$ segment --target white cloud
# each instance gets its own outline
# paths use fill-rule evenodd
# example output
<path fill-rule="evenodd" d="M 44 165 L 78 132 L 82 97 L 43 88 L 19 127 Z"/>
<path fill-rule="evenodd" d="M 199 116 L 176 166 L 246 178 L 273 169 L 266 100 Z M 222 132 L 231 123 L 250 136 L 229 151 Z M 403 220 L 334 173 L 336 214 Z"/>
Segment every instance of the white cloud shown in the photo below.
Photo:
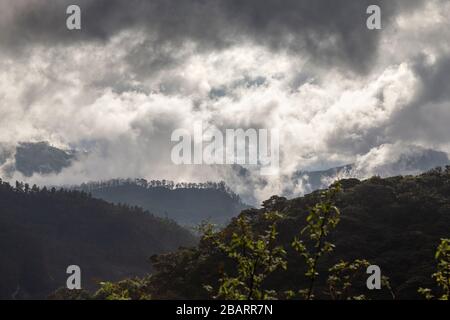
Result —
<path fill-rule="evenodd" d="M 159 64 L 164 48 L 152 48 L 152 35 L 138 30 L 126 30 L 106 41 L 47 47 L 38 44 L 29 49 L 29 56 L 5 57 L 0 63 L 0 142 L 15 143 L 21 141 L 47 140 L 57 146 L 71 146 L 88 149 L 89 153 L 59 175 L 32 177 L 31 182 L 68 184 L 117 177 L 139 177 L 197 181 L 225 179 L 234 189 L 250 199 L 262 200 L 273 194 L 282 192 L 287 182 L 276 177 L 261 182 L 256 169 L 244 180 L 228 167 L 176 167 L 170 163 L 171 132 L 177 128 L 189 128 L 197 119 L 212 123 L 221 128 L 279 128 L 281 135 L 281 172 L 285 177 L 300 169 L 316 169 L 356 162 L 379 167 L 393 155 L 404 151 L 395 130 L 399 125 L 394 116 L 409 108 L 420 85 L 413 63 L 418 54 L 426 54 L 432 63 L 449 50 L 449 42 L 447 38 L 449 4 L 437 6 L 435 1 L 421 13 L 408 13 L 398 18 L 397 23 L 385 30 L 382 37 L 380 57 L 372 74 L 360 75 L 321 67 L 300 54 L 271 50 L 250 42 L 214 50 L 199 51 L 194 43 L 185 42 L 175 54 L 176 59 Z M 435 135 L 422 133 L 407 142 L 425 147 Z M 446 150 L 449 146 L 438 138 L 432 146 Z M 441 102 L 440 112 L 448 107 L 448 102 Z M 435 126 L 449 126 L 444 122 L 437 121 Z M 303 190 L 301 186 L 296 186 L 299 193 Z"/>

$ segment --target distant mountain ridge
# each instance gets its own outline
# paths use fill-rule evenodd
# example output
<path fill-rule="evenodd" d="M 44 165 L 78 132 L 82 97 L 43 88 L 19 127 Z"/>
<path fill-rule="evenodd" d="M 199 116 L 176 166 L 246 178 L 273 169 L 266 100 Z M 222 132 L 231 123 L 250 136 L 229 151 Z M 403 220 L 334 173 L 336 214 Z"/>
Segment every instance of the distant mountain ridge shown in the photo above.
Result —
<path fill-rule="evenodd" d="M 243 210 L 250 207 L 243 203 L 238 195 L 228 188 L 224 182 L 188 183 L 177 183 L 167 180 L 156 180 L 148 181 L 144 179 L 114 179 L 104 182 L 95 182 L 87 183 L 70 188 L 91 193 L 93 197 L 99 198 L 112 203 L 122 203 L 141 207 L 160 217 L 167 217 L 174 220 L 183 225 L 194 226 L 206 221 L 221 225 L 225 224 Z"/>
<path fill-rule="evenodd" d="M 448 153 L 432 149 L 416 146 L 397 143 L 395 144 L 384 144 L 374 148 L 364 155 L 357 156 L 355 162 L 341 166 L 319 170 L 299 170 L 280 177 L 284 188 L 278 192 L 274 192 L 290 198 L 328 187 L 335 179 L 350 178 L 366 179 L 372 176 L 386 177 L 400 175 L 416 175 L 437 167 L 449 165 Z M 12 177 L 14 172 L 19 172 L 27 177 L 37 174 L 43 175 L 60 173 L 64 168 L 69 168 L 84 152 L 77 150 L 64 150 L 51 145 L 47 142 L 25 142 L 14 146 L 7 146 L 0 144 L 0 171 L 6 179 Z M 140 195 L 135 197 L 123 186 L 120 187 L 129 194 L 123 198 L 110 188 L 109 192 L 96 190 L 94 194 L 100 198 L 117 203 L 121 202 L 140 205 L 160 216 L 172 215 L 184 224 L 196 224 L 201 219 L 210 217 L 214 220 L 219 215 L 207 211 L 201 206 L 195 210 L 195 214 L 185 212 L 172 203 L 171 198 L 176 202 L 186 202 L 180 189 L 195 189 L 195 182 L 176 186 L 163 185 L 165 189 L 156 194 L 156 188 L 163 186 L 156 184 L 152 186 L 154 192 L 148 192 L 145 196 L 138 187 L 134 191 Z M 231 166 L 231 173 L 224 170 L 231 179 L 226 181 L 234 186 L 240 186 L 240 195 L 248 203 L 257 207 L 260 203 L 253 193 L 255 189 L 264 188 L 267 183 L 265 177 L 252 175 L 248 170 L 240 166 Z M 235 202 L 234 195 L 231 199 L 221 203 L 231 212 L 236 213 L 243 208 L 238 202 L 234 207 L 224 203 Z M 202 200 L 209 193 L 204 186 L 199 186 L 203 191 L 196 192 Z M 150 204 L 144 197 L 149 197 L 154 200 L 154 205 Z M 226 212 L 219 207 L 214 207 L 214 211 Z M 198 215 L 191 221 L 186 217 Z M 224 220 L 215 220 L 221 223 L 225 222 L 228 217 Z"/>

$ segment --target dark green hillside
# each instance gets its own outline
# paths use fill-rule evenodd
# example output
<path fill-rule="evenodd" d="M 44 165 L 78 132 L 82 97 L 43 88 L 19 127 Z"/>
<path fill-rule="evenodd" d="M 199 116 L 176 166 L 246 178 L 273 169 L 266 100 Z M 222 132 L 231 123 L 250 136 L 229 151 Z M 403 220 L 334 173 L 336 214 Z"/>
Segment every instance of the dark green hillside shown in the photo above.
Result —
<path fill-rule="evenodd" d="M 336 245 L 335 251 L 323 259 L 318 267 L 319 273 L 323 276 L 330 267 L 341 260 L 367 259 L 373 264 L 380 266 L 383 274 L 389 277 L 394 292 L 397 299 L 418 298 L 417 289 L 421 287 L 434 287 L 430 276 L 436 269 L 434 254 L 441 238 L 450 237 L 450 166 L 445 170 L 437 169 L 416 177 L 373 178 L 362 182 L 355 179 L 341 181 L 343 190 L 337 197 L 335 202 L 341 213 L 341 220 L 328 240 Z M 153 257 L 154 266 L 158 271 L 150 280 L 150 292 L 153 298 L 206 298 L 210 296 L 202 285 L 207 284 L 217 288 L 217 280 L 225 273 L 234 275 L 235 265 L 207 241 L 203 241 L 199 247 L 170 254 Z M 264 286 L 269 289 L 275 289 L 278 293 L 303 288 L 309 283 L 305 279 L 305 265 L 299 254 L 292 249 L 291 244 L 294 237 L 299 235 L 305 224 L 306 217 L 310 208 L 320 201 L 320 191 L 303 197 L 290 200 L 278 197 L 273 197 L 264 203 L 264 209 L 244 211 L 241 215 L 247 216 L 256 230 L 262 232 L 264 224 L 263 213 L 277 211 L 283 213 L 285 217 L 278 224 L 278 244 L 283 246 L 287 252 L 287 271 L 277 271 L 264 281 Z M 235 220 L 218 235 L 226 239 L 233 233 L 240 232 Z M 325 287 L 325 278 L 318 277 L 316 294 L 318 298 L 330 298 L 323 294 Z M 384 293 L 375 294 L 369 293 L 370 298 L 391 298 Z M 360 281 L 360 286 L 364 294 L 368 293 L 364 282 Z"/>
<path fill-rule="evenodd" d="M 65 285 L 67 276 L 65 272 L 68 265 L 79 265 L 82 270 L 82 285 L 88 289 L 93 289 L 97 281 L 108 279 L 115 280 L 134 275 L 143 275 L 149 271 L 148 257 L 153 254 L 174 250 L 181 246 L 190 246 L 195 244 L 195 239 L 190 232 L 180 227 L 173 221 L 156 217 L 138 208 L 113 205 L 101 200 L 91 198 L 87 193 L 72 191 L 61 191 L 33 188 L 19 183 L 15 188 L 6 183 L 0 183 L 0 299 L 23 298 L 44 298 L 55 289 Z"/>

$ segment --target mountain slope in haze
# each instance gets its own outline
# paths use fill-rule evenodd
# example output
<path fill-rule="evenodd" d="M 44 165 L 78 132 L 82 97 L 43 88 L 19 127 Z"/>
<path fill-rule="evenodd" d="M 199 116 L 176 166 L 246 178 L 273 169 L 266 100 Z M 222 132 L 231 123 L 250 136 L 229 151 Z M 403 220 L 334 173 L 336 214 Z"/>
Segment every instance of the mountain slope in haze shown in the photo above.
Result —
<path fill-rule="evenodd" d="M 30 177 L 34 174 L 41 174 L 60 173 L 64 168 L 69 167 L 76 158 L 76 152 L 72 150 L 63 150 L 50 145 L 48 142 L 38 142 L 34 143 L 28 142 L 23 142 L 14 147 L 0 146 L 0 166 L 9 161 L 3 171 L 8 175 L 10 175 L 16 171 L 22 173 L 25 177 Z"/>
<path fill-rule="evenodd" d="M 133 275 L 144 275 L 149 271 L 148 258 L 153 254 L 174 250 L 180 246 L 190 246 L 196 242 L 195 237 L 188 231 L 170 220 L 155 217 L 142 209 L 113 205 L 101 200 L 91 198 L 88 194 L 74 191 L 40 189 L 19 183 L 15 188 L 6 183 L 0 183 L 0 299 L 44 298 L 57 288 L 64 287 L 67 279 L 66 268 L 70 265 L 79 265 L 82 271 L 82 287 L 93 289 L 99 279 L 119 279 Z"/>
<path fill-rule="evenodd" d="M 327 287 L 325 274 L 330 267 L 342 260 L 368 259 L 371 263 L 379 266 L 383 275 L 389 277 L 392 288 L 397 299 L 411 299 L 422 298 L 417 292 L 418 287 L 423 287 L 436 289 L 431 276 L 436 270 L 435 252 L 441 238 L 450 238 L 450 166 L 445 169 L 436 169 L 416 177 L 412 176 L 384 178 L 375 177 L 364 181 L 349 179 L 340 181 L 344 191 L 337 196 L 335 203 L 341 212 L 341 221 L 327 240 L 336 245 L 335 251 L 321 261 L 318 269 L 320 276 L 316 281 L 316 294 L 318 299 L 330 299 L 323 293 Z M 186 249 L 152 258 L 155 270 L 148 286 L 149 293 L 155 299 L 207 299 L 211 296 L 204 288 L 204 284 L 219 288 L 219 280 L 224 274 L 233 275 L 236 271 L 235 264 L 230 264 L 230 260 L 207 241 L 202 240 L 199 247 Z M 287 251 L 287 271 L 277 271 L 264 281 L 263 288 L 279 292 L 281 296 L 287 290 L 296 290 L 308 288 L 309 282 L 305 277 L 306 267 L 301 256 L 293 250 L 291 244 L 294 238 L 300 236 L 300 232 L 305 226 L 309 209 L 321 200 L 321 192 L 317 191 L 306 196 L 290 200 L 275 196 L 264 202 L 263 208 L 247 210 L 241 213 L 249 218 L 256 231 L 262 234 L 265 230 L 264 213 L 277 211 L 285 215 L 278 225 L 277 245 L 282 245 Z M 235 233 L 240 234 L 240 226 L 234 221 L 218 234 L 225 240 Z M 359 284 L 361 291 L 357 294 L 364 294 L 371 298 L 393 299 L 390 295 L 380 297 L 381 292 L 369 292 L 366 287 L 364 278 Z"/>
<path fill-rule="evenodd" d="M 336 178 L 342 176 L 351 176 L 354 165 L 351 164 L 323 170 L 311 171 L 299 171 L 294 174 L 293 180 L 298 182 L 296 183 L 301 183 L 305 186 L 307 193 L 312 192 L 316 190 L 321 189 L 328 187 L 329 183 L 333 181 Z"/>
<path fill-rule="evenodd" d="M 95 197 L 114 203 L 123 203 L 144 208 L 156 215 L 172 219 L 183 225 L 197 225 L 206 220 L 218 224 L 224 224 L 249 206 L 243 204 L 238 195 L 234 194 L 231 190 L 227 188 L 223 182 L 217 183 L 210 182 L 202 184 L 192 183 L 182 183 L 176 184 L 171 181 L 152 181 L 148 182 L 144 179 L 130 180 L 124 180 L 116 179 L 105 182 L 84 184 L 76 189 L 91 193 Z"/>
<path fill-rule="evenodd" d="M 311 171 L 298 171 L 293 176 L 294 183 L 303 185 L 307 193 L 320 189 L 326 188 L 337 179 L 350 178 L 366 179 L 372 176 L 389 177 L 399 175 L 413 175 L 422 173 L 437 167 L 444 167 L 450 163 L 447 153 L 440 151 L 413 146 L 383 145 L 360 157 L 356 163 L 346 165 L 325 170 Z"/>
<path fill-rule="evenodd" d="M 26 176 L 31 176 L 35 173 L 44 174 L 55 173 L 59 173 L 62 169 L 70 166 L 72 161 L 75 157 L 74 151 L 67 151 L 59 149 L 50 145 L 46 142 L 39 142 L 37 143 L 22 143 L 16 148 L 15 161 L 15 169 L 17 170 Z"/>

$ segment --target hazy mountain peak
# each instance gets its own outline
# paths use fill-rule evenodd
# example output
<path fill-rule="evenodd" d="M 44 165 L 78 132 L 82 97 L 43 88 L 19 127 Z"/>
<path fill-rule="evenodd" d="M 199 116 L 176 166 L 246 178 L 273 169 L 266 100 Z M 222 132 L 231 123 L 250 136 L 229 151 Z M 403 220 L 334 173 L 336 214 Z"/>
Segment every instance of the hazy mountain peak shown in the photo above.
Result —
<path fill-rule="evenodd" d="M 358 157 L 355 163 L 323 170 L 313 171 L 299 171 L 293 175 L 294 184 L 298 185 L 301 184 L 305 193 L 311 192 L 315 190 L 328 187 L 333 181 L 343 178 L 350 178 L 365 179 L 373 176 L 388 177 L 400 175 L 416 175 L 437 167 L 442 167 L 450 164 L 448 154 L 444 152 L 413 145 L 391 144 L 384 144 L 363 155 Z"/>
<path fill-rule="evenodd" d="M 3 172 L 7 175 L 11 175 L 15 171 L 19 172 L 25 176 L 29 177 L 36 173 L 41 174 L 59 173 L 63 169 L 70 166 L 76 155 L 76 151 L 72 150 L 65 150 L 55 147 L 44 141 L 38 142 L 22 142 L 13 148 L 6 146 L 0 147 L 0 165 L 4 165 Z"/>

